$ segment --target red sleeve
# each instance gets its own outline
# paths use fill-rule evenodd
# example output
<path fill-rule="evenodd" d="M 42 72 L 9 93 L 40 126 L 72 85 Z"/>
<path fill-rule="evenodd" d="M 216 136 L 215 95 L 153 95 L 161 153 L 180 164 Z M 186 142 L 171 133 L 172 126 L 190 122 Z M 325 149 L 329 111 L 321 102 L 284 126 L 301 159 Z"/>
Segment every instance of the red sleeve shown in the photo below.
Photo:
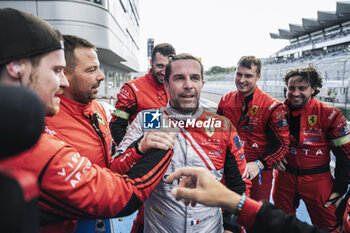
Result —
<path fill-rule="evenodd" d="M 160 181 L 164 174 L 171 160 L 172 155 L 172 151 L 156 150 L 153 149 L 146 153 L 147 156 L 140 159 L 139 163 L 134 165 L 125 175 L 114 173 L 107 169 L 94 165 L 85 157 L 83 157 L 69 146 L 65 146 L 55 154 L 53 158 L 48 165 L 42 172 L 39 179 L 41 199 L 39 204 L 40 208 L 49 212 L 77 218 L 107 218 L 121 216 L 126 216 L 137 210 L 147 198 Z"/>
<path fill-rule="evenodd" d="M 259 202 L 252 199 L 248 197 L 246 197 L 246 200 L 242 209 L 237 220 L 239 224 L 243 225 L 246 229 L 250 229 L 253 225 L 255 222 L 256 216 L 263 203 L 261 201 Z"/>
<path fill-rule="evenodd" d="M 133 90 L 129 85 L 128 83 L 125 83 L 120 90 L 120 91 L 117 95 L 117 100 L 115 106 L 116 110 L 121 110 L 129 114 L 132 114 L 136 112 L 137 104 L 137 99 L 135 94 Z M 114 114 L 112 120 L 116 118 L 114 117 L 119 117 Z"/>
<path fill-rule="evenodd" d="M 112 118 L 109 125 L 111 132 L 113 138 L 117 145 L 121 142 L 126 133 L 127 125 L 128 127 L 128 122 L 131 122 L 137 110 L 137 101 L 136 96 L 131 87 L 126 82 L 123 86 L 117 96 L 117 100 L 115 106 L 115 111 L 112 115 Z"/>
<path fill-rule="evenodd" d="M 128 171 L 131 167 L 141 159 L 142 155 L 136 148 L 137 142 L 141 140 L 139 139 L 131 144 L 127 150 L 122 154 L 121 154 L 114 158 L 111 164 L 110 169 L 111 170 L 120 173 L 118 174 L 123 174 Z"/>
<path fill-rule="evenodd" d="M 288 151 L 289 145 L 289 126 L 287 120 L 287 110 L 285 105 L 281 104 L 275 108 L 271 114 L 268 120 L 266 127 L 266 132 L 269 142 L 267 151 L 258 159 L 264 164 L 265 169 L 271 169 L 279 161 L 284 158 Z"/>
<path fill-rule="evenodd" d="M 342 114 L 339 109 L 333 109 L 334 112 L 327 116 L 327 120 L 332 119 L 329 117 L 333 116 L 331 124 L 329 128 L 326 133 L 326 135 L 332 145 L 332 151 L 336 158 L 335 177 L 335 181 L 333 189 L 333 192 L 339 192 L 341 195 L 347 192 L 348 186 L 348 182 L 350 171 L 350 136 L 349 129 L 346 118 Z"/>

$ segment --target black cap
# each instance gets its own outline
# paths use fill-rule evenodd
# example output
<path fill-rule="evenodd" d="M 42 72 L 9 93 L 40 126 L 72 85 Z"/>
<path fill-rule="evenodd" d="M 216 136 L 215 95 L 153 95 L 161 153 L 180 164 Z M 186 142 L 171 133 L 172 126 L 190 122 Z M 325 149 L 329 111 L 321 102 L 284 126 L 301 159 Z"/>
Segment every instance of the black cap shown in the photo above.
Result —
<path fill-rule="evenodd" d="M 44 129 L 44 125 L 45 108 L 39 96 L 29 88 L 5 85 L 0 85 L 0 107 L 1 111 L 0 118 L 0 159 L 17 154 L 26 150 L 33 146 L 39 139 Z"/>
<path fill-rule="evenodd" d="M 59 49 L 64 49 L 63 41 L 61 39 L 61 34 L 46 22 L 38 17 L 26 12 L 10 8 L 0 9 L 0 30 L 1 34 L 0 39 L 0 65 L 17 59 L 29 57 L 42 54 Z"/>

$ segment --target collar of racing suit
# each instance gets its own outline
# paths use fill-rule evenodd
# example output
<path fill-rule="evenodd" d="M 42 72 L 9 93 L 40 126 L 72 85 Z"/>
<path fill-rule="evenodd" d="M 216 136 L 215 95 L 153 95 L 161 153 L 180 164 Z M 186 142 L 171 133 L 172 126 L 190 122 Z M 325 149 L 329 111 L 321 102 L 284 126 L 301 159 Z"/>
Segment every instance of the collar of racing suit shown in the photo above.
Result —
<path fill-rule="evenodd" d="M 91 113 L 92 110 L 91 109 L 92 101 L 86 104 L 77 102 L 69 98 L 62 95 L 58 95 L 61 100 L 60 104 L 64 106 L 68 111 L 69 109 L 70 114 L 77 115 L 81 115 L 81 114 L 86 117 L 89 117 Z"/>
<path fill-rule="evenodd" d="M 168 103 L 166 108 L 165 109 L 170 117 L 173 119 L 183 121 L 189 119 L 195 119 L 202 115 L 203 111 L 203 109 L 200 105 L 194 114 L 189 113 L 187 114 L 174 109 Z"/>

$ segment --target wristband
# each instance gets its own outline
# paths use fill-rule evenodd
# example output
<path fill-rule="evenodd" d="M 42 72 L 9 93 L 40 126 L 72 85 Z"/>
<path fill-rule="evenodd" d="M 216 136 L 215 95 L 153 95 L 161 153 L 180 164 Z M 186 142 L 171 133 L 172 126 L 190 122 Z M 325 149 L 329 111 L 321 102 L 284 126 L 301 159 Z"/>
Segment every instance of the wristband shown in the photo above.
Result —
<path fill-rule="evenodd" d="M 258 160 L 255 160 L 255 161 L 257 164 L 259 168 L 259 185 L 261 185 L 261 176 L 262 168 Z"/>
<path fill-rule="evenodd" d="M 246 200 L 246 193 L 243 193 L 239 202 L 237 206 L 237 208 L 234 214 L 231 215 L 231 220 L 230 218 L 231 223 L 235 223 L 241 211 L 242 210 Z"/>

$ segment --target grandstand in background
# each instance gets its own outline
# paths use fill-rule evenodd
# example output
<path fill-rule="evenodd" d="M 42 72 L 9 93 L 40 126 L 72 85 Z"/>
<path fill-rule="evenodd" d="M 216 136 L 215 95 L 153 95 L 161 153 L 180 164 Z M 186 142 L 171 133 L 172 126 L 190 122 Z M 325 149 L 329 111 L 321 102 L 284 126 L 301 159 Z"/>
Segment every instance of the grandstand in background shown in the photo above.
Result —
<path fill-rule="evenodd" d="M 336 12 L 317 11 L 317 19 L 302 18 L 302 25 L 289 24 L 289 30 L 282 29 L 278 29 L 279 33 L 270 33 L 270 37 L 274 39 L 285 39 L 289 40 L 290 44 L 278 51 L 269 58 L 263 59 L 262 74 L 259 86 L 265 91 L 278 98 L 284 99 L 285 93 L 284 85 L 281 79 L 287 70 L 291 68 L 295 68 L 309 65 L 311 63 L 315 64 L 323 78 L 323 87 L 317 98 L 323 101 L 330 102 L 345 111 L 349 119 L 350 112 L 349 108 L 350 102 L 349 90 L 350 82 L 350 2 L 336 2 Z"/>

